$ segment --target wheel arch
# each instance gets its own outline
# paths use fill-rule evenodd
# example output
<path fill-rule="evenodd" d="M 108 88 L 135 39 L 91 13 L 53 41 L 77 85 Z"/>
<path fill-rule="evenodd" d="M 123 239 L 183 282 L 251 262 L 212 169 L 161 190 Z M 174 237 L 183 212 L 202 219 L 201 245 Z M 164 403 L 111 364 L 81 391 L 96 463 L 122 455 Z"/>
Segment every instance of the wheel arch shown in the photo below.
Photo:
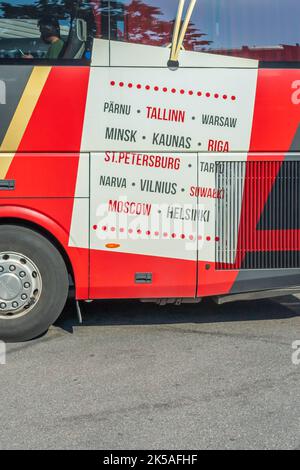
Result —
<path fill-rule="evenodd" d="M 68 239 L 68 234 L 66 230 L 55 221 L 49 217 L 34 210 L 22 207 L 2 206 L 0 208 L 0 225 L 8 224 L 9 225 L 16 225 L 29 228 L 48 239 L 57 249 L 60 253 L 66 265 L 68 271 L 72 278 L 76 290 L 76 277 L 73 262 L 66 248 L 66 242 Z"/>

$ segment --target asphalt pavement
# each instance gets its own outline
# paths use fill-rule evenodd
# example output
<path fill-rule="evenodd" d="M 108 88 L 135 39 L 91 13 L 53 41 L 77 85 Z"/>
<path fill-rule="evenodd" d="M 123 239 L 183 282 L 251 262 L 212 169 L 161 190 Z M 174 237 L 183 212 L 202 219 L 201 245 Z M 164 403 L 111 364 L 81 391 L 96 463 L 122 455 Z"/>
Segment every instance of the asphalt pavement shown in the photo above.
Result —
<path fill-rule="evenodd" d="M 300 301 L 294 296 L 279 299 L 237 303 L 218 306 L 209 300 L 197 305 L 168 306 L 164 307 L 136 302 L 97 302 L 83 305 L 84 325 L 78 325 L 74 304 L 69 304 L 60 320 L 44 335 L 36 340 L 7 346 L 6 365 L 0 365 L 0 449 L 287 449 L 300 449 L 300 365 L 293 363 L 298 357 L 292 347 L 294 342 L 300 339 Z"/>

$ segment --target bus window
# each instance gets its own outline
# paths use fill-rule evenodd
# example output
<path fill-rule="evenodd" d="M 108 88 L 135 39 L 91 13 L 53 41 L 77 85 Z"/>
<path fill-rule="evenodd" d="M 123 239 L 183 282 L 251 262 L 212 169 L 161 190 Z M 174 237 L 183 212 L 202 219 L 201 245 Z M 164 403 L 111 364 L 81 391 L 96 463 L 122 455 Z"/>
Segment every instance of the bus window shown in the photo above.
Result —
<path fill-rule="evenodd" d="M 194 12 L 193 20 L 199 30 L 204 33 L 208 43 L 204 46 L 195 45 L 192 49 L 204 52 L 254 59 L 266 62 L 289 62 L 300 61 L 300 38 L 299 27 L 300 5 L 299 0 L 199 0 Z"/>
<path fill-rule="evenodd" d="M 140 44 L 165 47 L 169 45 L 172 41 L 173 30 L 177 13 L 178 5 L 178 1 L 170 0 L 161 1 L 157 0 L 110 0 L 110 39 Z M 192 21 L 189 26 L 185 39 L 184 47 L 191 49 L 197 46 L 201 46 L 207 44 L 200 31 L 198 31 Z"/>
<path fill-rule="evenodd" d="M 47 2 L 40 0 L 13 0 L 0 2 L 0 59 L 20 59 L 20 63 L 27 59 L 57 60 L 64 59 L 90 59 L 90 45 L 93 27 L 93 19 L 90 3 L 65 0 L 51 0 Z"/>

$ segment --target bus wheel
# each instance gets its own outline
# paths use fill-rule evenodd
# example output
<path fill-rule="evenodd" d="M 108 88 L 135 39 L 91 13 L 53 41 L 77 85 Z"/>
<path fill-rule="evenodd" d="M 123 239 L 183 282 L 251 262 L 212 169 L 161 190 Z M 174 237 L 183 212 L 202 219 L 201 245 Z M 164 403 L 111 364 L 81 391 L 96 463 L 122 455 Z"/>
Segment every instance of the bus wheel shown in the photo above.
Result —
<path fill-rule="evenodd" d="M 69 286 L 67 269 L 61 254 L 51 242 L 37 232 L 25 227 L 14 225 L 0 225 L 0 340 L 14 342 L 32 339 L 45 332 L 55 321 L 63 310 L 67 298 Z"/>

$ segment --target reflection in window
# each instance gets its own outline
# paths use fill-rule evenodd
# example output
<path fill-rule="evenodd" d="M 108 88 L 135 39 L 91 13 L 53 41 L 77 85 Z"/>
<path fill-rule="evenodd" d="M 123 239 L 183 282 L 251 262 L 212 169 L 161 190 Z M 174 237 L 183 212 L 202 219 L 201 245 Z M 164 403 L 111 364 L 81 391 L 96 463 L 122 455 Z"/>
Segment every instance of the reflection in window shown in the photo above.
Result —
<path fill-rule="evenodd" d="M 0 58 L 22 58 L 24 53 L 38 59 L 46 58 L 50 47 L 41 38 L 38 22 L 44 16 L 50 16 L 59 22 L 60 37 L 64 44 L 58 58 L 67 59 L 90 58 L 93 37 L 164 47 L 170 46 L 179 0 L 12 0 L 0 1 Z M 298 19 L 300 15 L 300 0 L 198 0 L 184 42 L 184 48 L 193 51 L 250 58 L 266 61 L 300 61 L 300 45 Z"/>
<path fill-rule="evenodd" d="M 184 42 L 184 47 L 188 50 L 256 59 L 266 61 L 300 61 L 300 35 L 299 30 L 300 0 L 198 0 Z M 110 38 L 134 43 L 161 46 L 166 46 L 171 43 L 173 30 L 178 4 L 177 0 L 113 0 L 102 3 L 103 15 L 110 11 Z"/>
<path fill-rule="evenodd" d="M 300 5 L 299 0 L 200 0 L 195 10 L 194 20 L 198 28 L 206 32 L 210 45 L 197 49 L 200 51 L 267 61 L 300 61 L 300 32 L 299 27 Z"/>
<path fill-rule="evenodd" d="M 114 40 L 122 40 L 134 43 L 165 47 L 169 45 L 172 40 L 173 30 L 177 12 L 178 2 L 173 0 L 166 0 L 162 1 L 154 0 L 111 0 L 110 3 L 110 38 Z M 203 47 L 209 44 L 203 33 L 191 22 L 186 35 L 184 45 L 186 49 L 194 50 L 198 47 Z"/>

